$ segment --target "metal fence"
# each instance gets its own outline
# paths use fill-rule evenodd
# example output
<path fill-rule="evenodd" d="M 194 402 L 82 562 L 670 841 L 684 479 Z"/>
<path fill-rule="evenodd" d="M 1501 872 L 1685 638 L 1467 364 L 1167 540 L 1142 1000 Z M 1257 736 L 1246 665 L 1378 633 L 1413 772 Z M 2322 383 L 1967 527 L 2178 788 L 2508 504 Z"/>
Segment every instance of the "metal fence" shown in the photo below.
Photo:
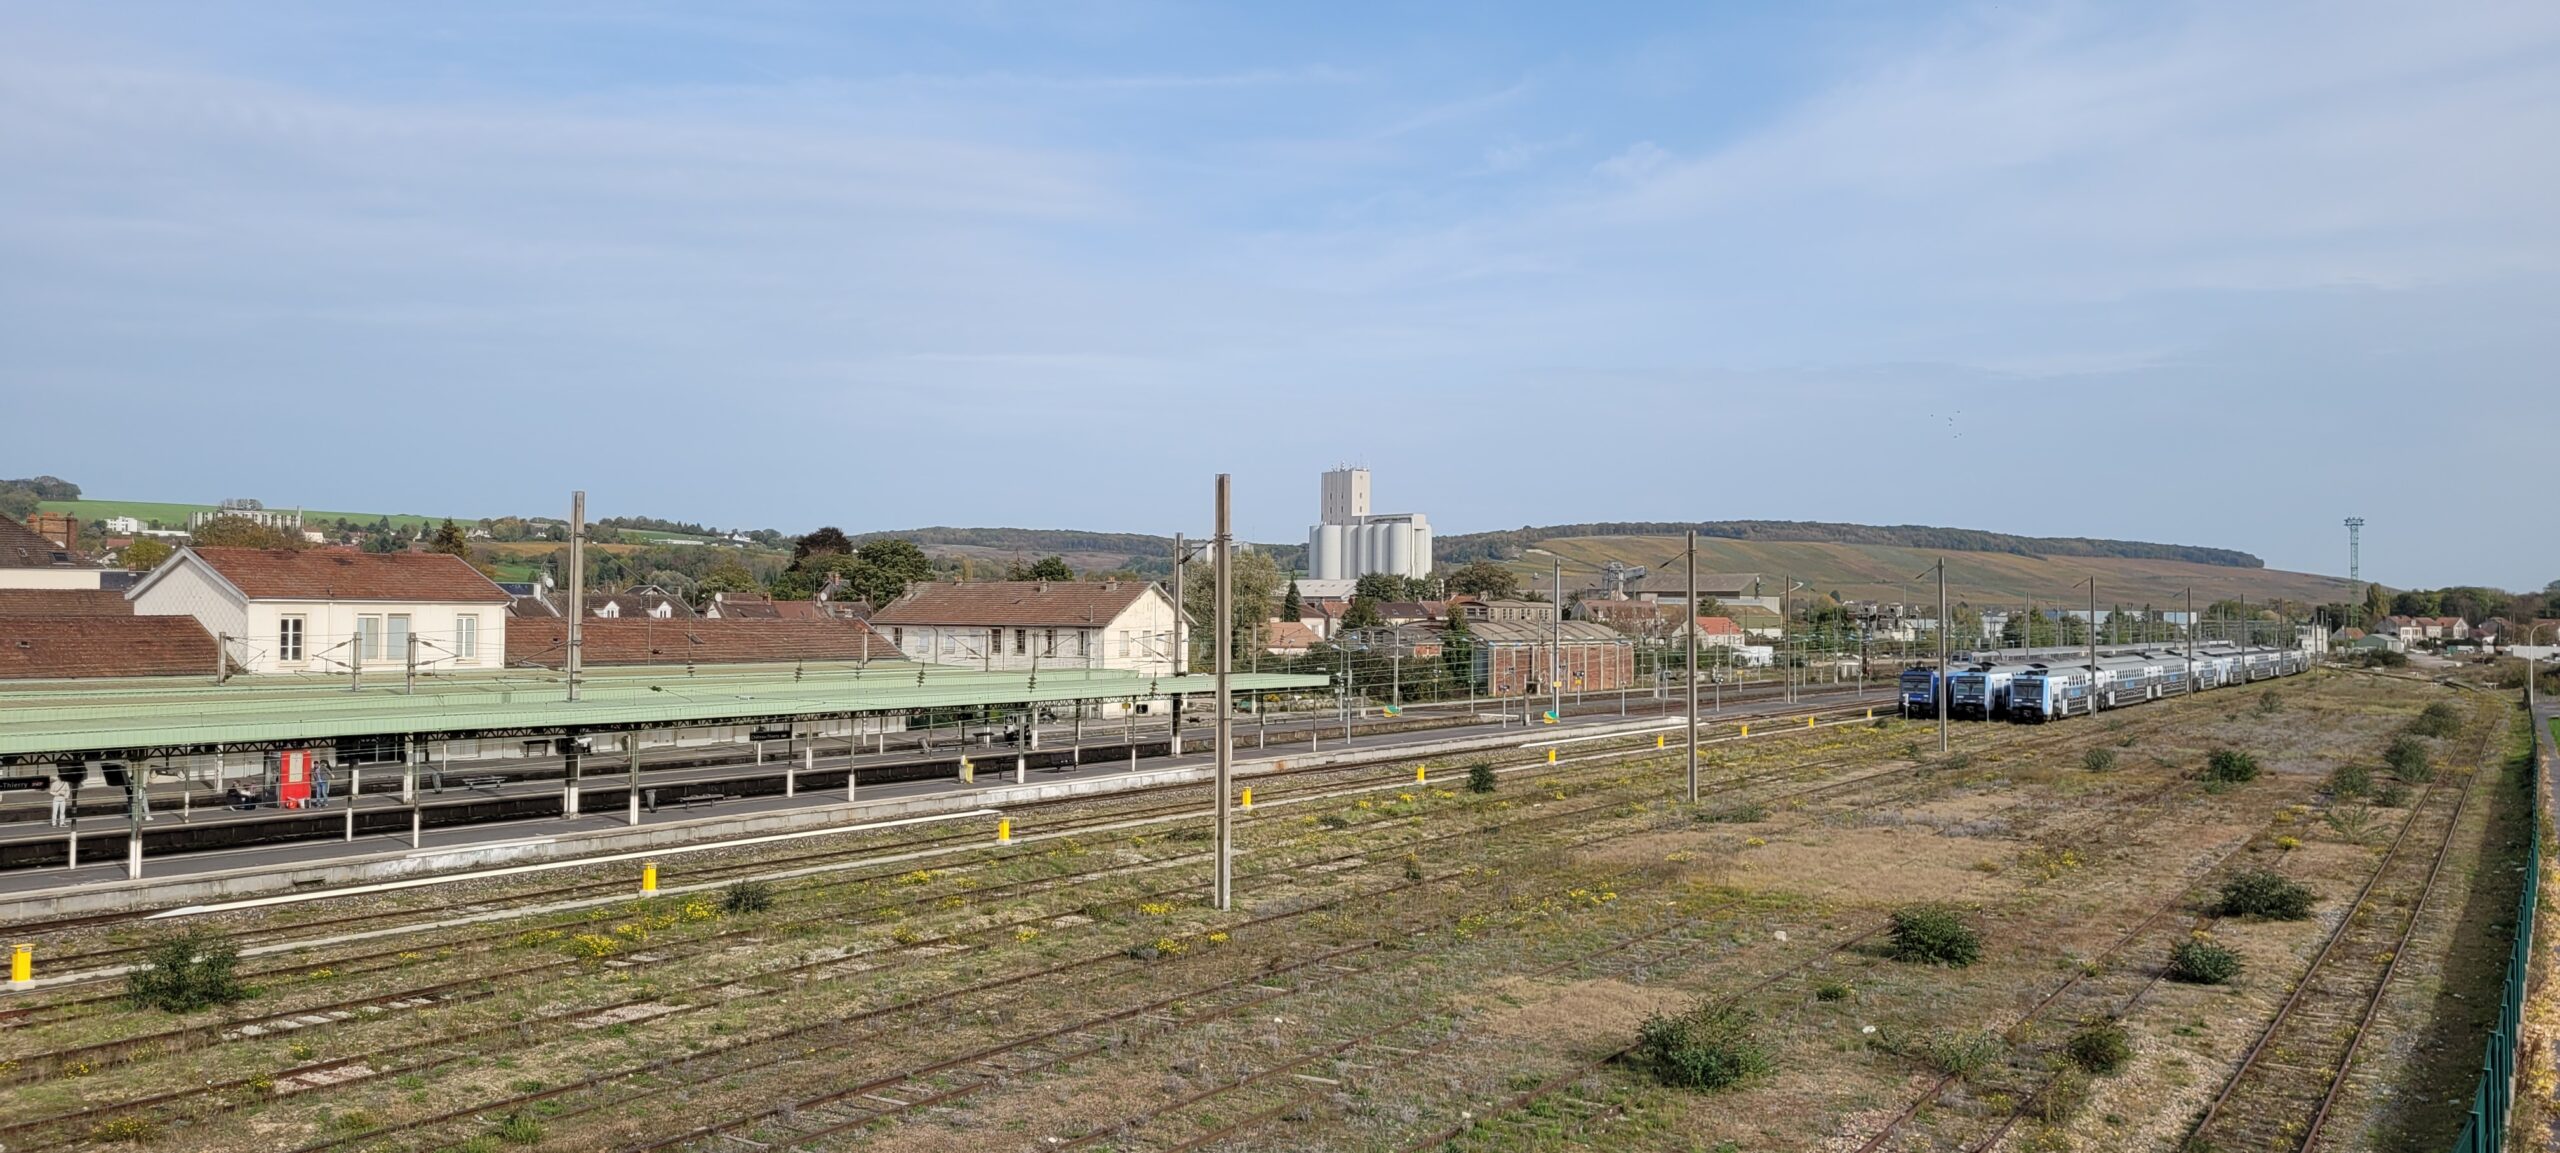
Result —
<path fill-rule="evenodd" d="M 2531 812 L 2529 847 L 2515 930 L 2496 1027 L 2489 1038 L 2469 1114 L 2453 1147 L 2454 1153 L 2500 1153 L 2505 1147 L 2510 1114 L 2514 1103 L 2520 1025 L 2530 969 L 2542 858 L 2543 782 L 2541 778 L 2541 742 L 2549 738 L 2540 718 L 2534 717 L 2536 752 L 2528 758 L 2527 770 Z"/>

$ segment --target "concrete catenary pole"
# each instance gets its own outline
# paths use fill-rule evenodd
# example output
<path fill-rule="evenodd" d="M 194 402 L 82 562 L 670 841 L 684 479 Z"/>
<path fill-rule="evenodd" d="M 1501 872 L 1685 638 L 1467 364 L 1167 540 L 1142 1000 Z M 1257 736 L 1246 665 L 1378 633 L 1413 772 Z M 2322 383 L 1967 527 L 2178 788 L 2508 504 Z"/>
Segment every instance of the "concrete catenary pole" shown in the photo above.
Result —
<path fill-rule="evenodd" d="M 1697 678 L 1699 613 L 1696 566 L 1696 530 L 1687 531 L 1685 567 L 1687 584 L 1685 610 L 1688 617 L 1684 671 L 1687 682 L 1687 799 L 1694 805 L 1699 799 L 1698 693 Z"/>
<path fill-rule="evenodd" d="M 1553 561 L 1553 574 L 1551 578 L 1552 620 L 1549 685 L 1552 699 L 1551 714 L 1560 721 L 1562 713 L 1562 691 L 1561 630 L 1563 606 L 1561 583 L 1561 560 Z"/>
<path fill-rule="evenodd" d="M 1214 607 L 1215 647 L 1215 704 L 1216 852 L 1215 907 L 1224 911 L 1232 906 L 1232 726 L 1230 688 L 1233 652 L 1230 503 L 1230 475 L 1218 474 L 1215 486 L 1215 535 L 1214 539 L 1215 591 Z"/>
<path fill-rule="evenodd" d="M 582 636 L 585 601 L 583 546 L 585 536 L 584 491 L 574 491 L 569 538 L 569 619 L 567 624 L 564 662 L 567 700 L 579 701 L 582 658 Z"/>
<path fill-rule="evenodd" d="M 1172 630 L 1173 645 L 1172 662 L 1173 675 L 1178 678 L 1187 673 L 1187 647 L 1185 635 L 1183 580 L 1186 555 L 1186 542 L 1183 534 L 1176 533 L 1173 544 L 1172 587 L 1174 614 Z M 1168 757 L 1179 757 L 1182 753 L 1182 695 L 1178 692 L 1172 695 Z"/>
<path fill-rule="evenodd" d="M 1934 695 L 1936 699 L 1941 750 L 1942 756 L 1949 751 L 1950 743 L 1949 727 L 1948 641 L 1950 625 L 1945 563 L 1942 558 L 1936 565 L 1940 595 L 1940 611 L 1937 622 L 1938 650 L 1937 686 Z"/>

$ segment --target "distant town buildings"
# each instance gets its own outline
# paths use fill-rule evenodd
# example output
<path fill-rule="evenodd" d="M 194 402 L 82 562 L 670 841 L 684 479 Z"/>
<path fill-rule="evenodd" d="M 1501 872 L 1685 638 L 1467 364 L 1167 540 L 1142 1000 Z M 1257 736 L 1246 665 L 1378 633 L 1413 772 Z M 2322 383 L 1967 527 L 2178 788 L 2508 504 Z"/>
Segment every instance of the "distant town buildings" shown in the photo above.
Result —
<path fill-rule="evenodd" d="M 1320 521 L 1309 530 L 1307 577 L 1316 582 L 1354 581 L 1373 572 L 1415 578 L 1427 577 L 1433 568 L 1433 536 L 1427 518 L 1421 513 L 1371 513 L 1370 508 L 1370 475 L 1367 469 L 1343 468 L 1323 473 L 1320 500 Z"/>

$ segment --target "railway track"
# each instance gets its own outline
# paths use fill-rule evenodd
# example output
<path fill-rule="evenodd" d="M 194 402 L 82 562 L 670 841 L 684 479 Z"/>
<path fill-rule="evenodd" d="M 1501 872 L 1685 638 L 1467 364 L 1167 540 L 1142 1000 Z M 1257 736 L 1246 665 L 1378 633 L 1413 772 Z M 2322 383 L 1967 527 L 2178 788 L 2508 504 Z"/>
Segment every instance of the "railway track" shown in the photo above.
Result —
<path fill-rule="evenodd" d="M 281 1091 L 292 1092 L 305 1080 L 326 1084 L 339 1084 L 416 1069 L 416 1065 L 387 1065 L 377 1060 L 368 1063 L 367 1071 L 351 1076 L 344 1071 L 352 1062 L 341 1061 L 284 1071 L 276 1076 L 275 1083 Z M 191 1092 L 127 1101 L 106 1103 L 78 1113 L 10 1127 L 10 1133 L 22 1133 L 33 1127 L 61 1128 L 117 1111 L 162 1106 L 182 1097 L 201 1096 L 205 1093 Z M 385 995 L 415 1004 L 421 991 L 412 989 L 370 998 L 370 1002 L 381 1003 Z M 1629 753 L 1592 754 L 1587 760 L 1598 763 L 1628 759 Z M 167 1038 L 144 1038 L 133 1041 L 142 1050 L 153 1050 Z M 251 1079 L 243 1079 L 209 1086 L 212 1091 L 237 1089 Z M 311 1007 L 278 1016 L 309 1018 L 315 1015 Z M 345 1011 L 345 1005 L 319 1011 L 316 1015 L 333 1017 Z M 1160 896 L 1185 891 L 1196 886 L 1188 886 L 1183 889 L 1161 891 L 1151 895 Z M 1652 755 L 1652 749 L 1639 749 L 1633 755 L 1639 759 Z M 58 1066 L 69 1055 L 55 1054 L 51 1064 Z M 375 1058 L 399 1056 L 395 1051 L 372 1054 Z M 1469 836 L 1471 830 L 1447 836 Z M 1123 898 L 1119 903 L 1126 903 L 1137 898 Z M 1072 877 L 1058 883 L 1073 883 Z M 588 1012 L 600 1011 L 589 1006 Z"/>
<path fill-rule="evenodd" d="M 2450 790 L 2440 775 L 2396 835 L 2374 874 L 2365 882 L 2275 1014 L 2192 1129 L 2181 1148 L 2192 1151 L 2307 1150 L 2318 1146 L 2340 1089 L 2432 895 L 2467 803 L 2484 773 L 2472 773 Z M 2489 737 L 2483 736 L 2469 763 L 2478 764 Z"/>

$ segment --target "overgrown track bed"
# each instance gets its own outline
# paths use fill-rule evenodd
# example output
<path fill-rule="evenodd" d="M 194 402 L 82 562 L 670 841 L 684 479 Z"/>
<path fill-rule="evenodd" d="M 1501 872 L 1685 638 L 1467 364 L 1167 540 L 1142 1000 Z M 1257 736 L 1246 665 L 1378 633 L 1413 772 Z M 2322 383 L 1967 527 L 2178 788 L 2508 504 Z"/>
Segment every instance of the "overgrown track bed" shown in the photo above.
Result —
<path fill-rule="evenodd" d="M 685 918 L 709 893 L 520 917 L 520 937 L 349 977 L 283 982 L 239 1019 L 477 975 L 495 979 L 487 995 L 167 1052 L 23 1083 L 0 1118 L 43 1122 L 0 1139 L 13 1148 L 79 1146 L 143 1131 L 167 1150 L 675 1149 L 1123 1150 L 1468 1148 L 1850 1149 L 1883 1133 L 1891 1150 L 1980 1148 L 2052 1070 L 2062 1030 L 2127 1002 L 2141 1055 L 2123 1080 L 2160 1076 L 2157 1037 L 2209 992 L 2186 986 L 2143 1000 L 2163 948 L 2198 923 L 2198 899 L 2240 863 L 2314 863 L 2332 913 L 2376 865 L 2380 850 L 2309 835 L 2330 756 L 2406 715 L 2409 687 L 2305 684 L 2243 721 L 2257 690 L 2041 727 L 1963 725 L 1955 757 L 1916 756 L 1925 724 L 1849 725 L 1710 749 L 1703 804 L 1681 805 L 1681 750 L 1589 743 L 1513 766 L 1482 796 L 1442 761 L 1420 788 L 1401 770 L 1255 786 L 1255 811 L 1241 823 L 1237 913 L 1204 909 L 1200 799 L 1161 822 L 1031 841 L 1059 815 L 1017 825 L 1017 844 L 786 881 L 770 911 Z M 1656 1087 L 1618 1061 L 1644 1015 L 1702 1004 L 1748 1009 L 1776 1071 L 1734 1092 L 1702 1095 Z M 1944 970 L 1886 959 L 1883 914 L 1913 901 L 1949 901 L 1986 939 L 1981 964 Z M 1922 1039 L 1986 1030 L 2007 1035 L 2004 1055 L 1955 1079 L 1921 1059 Z M 2266 778 L 2223 790 L 2192 778 L 2206 751 L 2237 741 L 2267 757 Z M 2259 951 L 2245 992 L 2285 983 L 2285 966 Z M 2103 1129 L 2082 1148 L 2166 1148 Z M 2267 926 L 2309 954 L 2319 924 Z M 168 1021 L 101 1006 L 100 1026 Z M 29 1039 L 71 1040 L 67 1021 L 30 1028 Z M 2058 1148 L 2045 1121 L 2019 1149 Z"/>
<path fill-rule="evenodd" d="M 374 1050 L 364 1063 L 348 1059 L 298 1066 L 263 1079 L 268 1087 L 257 1087 L 260 1093 L 291 1093 L 322 1085 L 337 1084 L 406 1072 L 411 1066 L 380 1059 L 408 1056 L 410 1050 L 445 1048 L 456 1042 L 449 1040 L 408 1044 L 389 1050 Z M 299 1026 L 313 1029 L 342 1020 L 364 1021 L 361 1015 L 348 1014 L 344 1005 L 321 1008 L 307 1007 L 275 1013 L 254 1021 L 228 1023 L 221 1028 L 229 1039 L 266 1032 L 279 1032 Z M 251 1077 L 216 1082 L 202 1090 L 159 1094 L 121 1102 L 101 1102 L 81 1112 L 38 1123 L 57 1128 L 125 1108 L 162 1107 L 185 1099 L 252 1087 L 261 1078 Z M 1589 773 L 1625 759 L 1622 754 L 1592 754 L 1583 770 L 1570 765 L 1552 771 L 1536 765 L 1534 771 L 1564 776 Z M 688 955 L 705 953 L 722 933 L 710 941 L 654 950 L 657 963 L 675 962 Z M 411 995 L 382 994 L 365 1000 L 379 1005 L 386 996 L 396 997 L 406 1009 L 420 1009 L 439 1002 L 434 992 L 418 996 L 414 990 Z M 632 1000 L 601 1006 L 587 1005 L 565 1015 L 584 1021 L 629 1008 Z M 150 1044 L 129 1046 L 139 1055 L 157 1055 L 166 1051 L 168 1038 L 163 1037 Z M 58 1069 L 71 1060 L 84 1061 L 95 1054 L 52 1054 L 51 1066 Z M 563 968 L 561 962 L 546 962 L 528 967 L 538 973 L 555 973 Z M 1172 898 L 1192 887 L 1142 894 L 1141 898 Z M 477 997 L 490 997 L 501 991 L 484 984 L 472 992 Z M 263 1029 L 242 1027 L 281 1018 L 284 1023 Z M 973 900 L 1000 895 L 1001 890 L 989 890 L 971 895 Z M 764 925 L 758 931 L 792 928 L 787 925 Z M 920 897 L 902 904 L 911 908 L 929 898 Z M 518 1028 L 487 1031 L 522 1033 L 530 1024 Z M 1122 904 L 1144 904 L 1144 899 L 1134 898 L 1118 902 Z M 197 1027 L 196 1037 L 211 1031 L 212 1027 Z M 1428 838 L 1422 843 L 1465 834 L 1447 834 L 1437 838 Z M 900 906 L 884 906 L 872 912 L 892 911 Z M 1134 869 L 1112 868 L 1102 872 L 1130 872 Z M 11 1129 L 24 1132 L 30 1125 L 23 1123 Z M 1384 824 L 1401 823 L 1411 818 L 1397 818 Z M 1094 909 L 1082 910 L 1081 915 L 1090 916 Z M 1056 883 L 1063 885 L 1074 879 L 1065 878 Z M 1648 757 L 1651 750 L 1641 750 Z"/>
<path fill-rule="evenodd" d="M 2466 771 L 2454 779 L 2433 782 L 2394 838 L 2373 875 L 2358 892 L 2273 1017 L 2197 1123 L 2185 1146 L 2192 1150 L 2292 1152 L 2317 1147 L 2339 1091 L 2435 889 L 2465 806 L 2477 790 L 2479 775 Z M 2477 764 L 2500 725 L 2474 717 L 2481 732 L 2468 763 Z M 2505 708 L 2490 703 L 2474 712 L 2504 714 Z"/>

